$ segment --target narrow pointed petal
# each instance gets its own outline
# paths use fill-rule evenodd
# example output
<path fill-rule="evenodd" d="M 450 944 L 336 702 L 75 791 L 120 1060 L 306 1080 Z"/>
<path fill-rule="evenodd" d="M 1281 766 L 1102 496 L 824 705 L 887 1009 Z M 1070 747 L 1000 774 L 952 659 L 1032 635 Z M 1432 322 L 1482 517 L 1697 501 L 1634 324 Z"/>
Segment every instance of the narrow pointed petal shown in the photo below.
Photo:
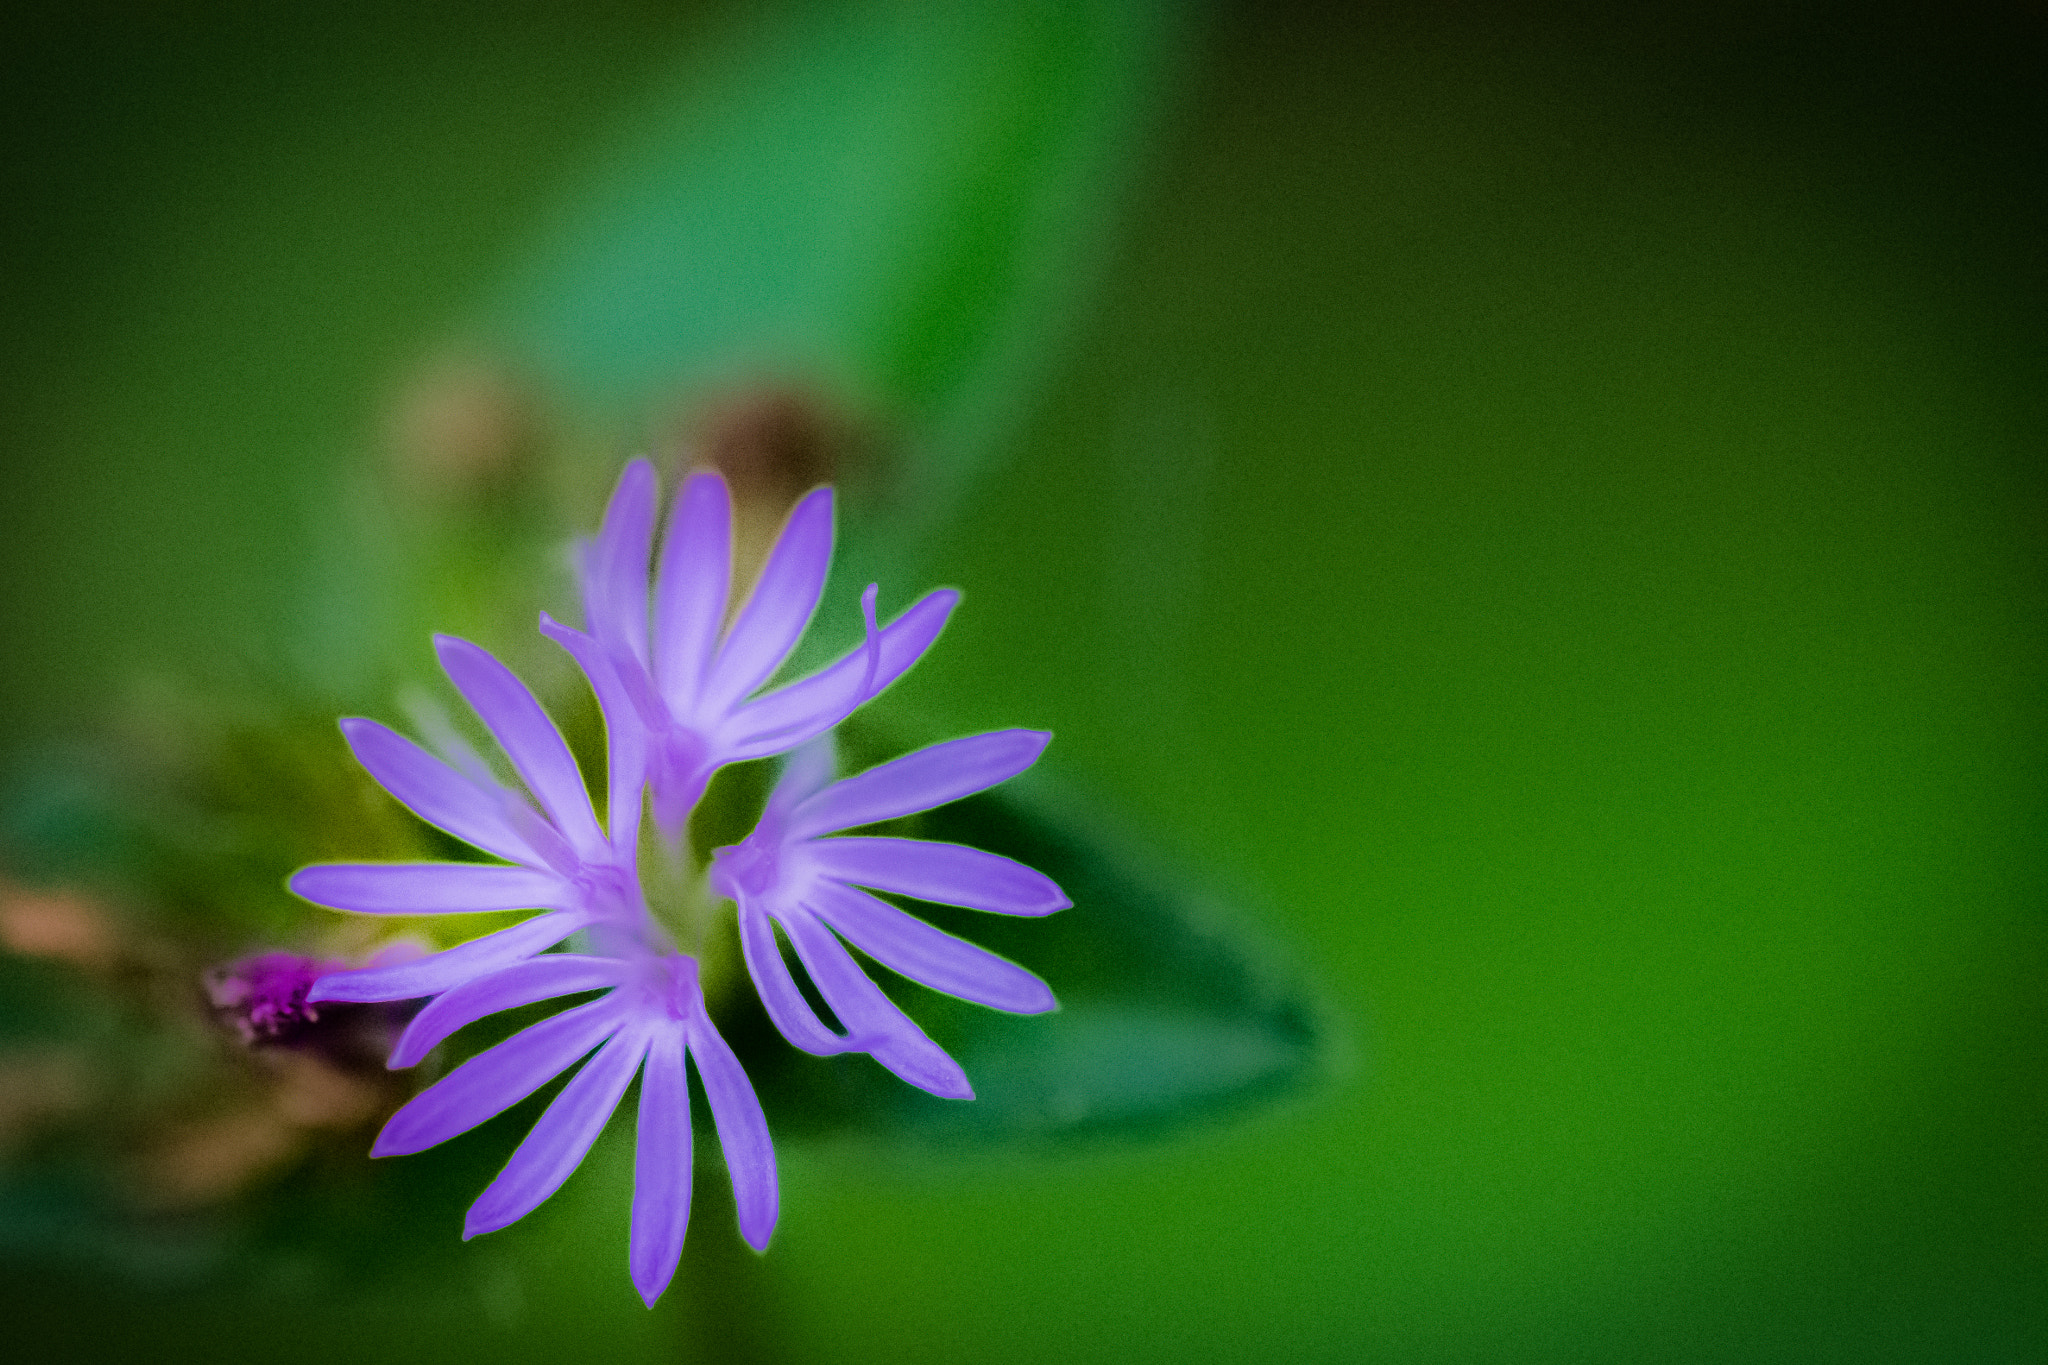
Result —
<path fill-rule="evenodd" d="M 297 870 L 286 882 L 291 892 L 318 905 L 365 914 L 418 915 L 533 909 L 571 909 L 575 903 L 575 889 L 556 874 L 523 867 L 460 863 L 390 863 L 382 864 L 319 864 Z"/>
<path fill-rule="evenodd" d="M 483 977 L 472 979 L 439 995 L 414 1017 L 394 1045 L 387 1066 L 396 1069 L 414 1066 L 442 1041 L 467 1024 L 494 1013 L 551 998 L 619 985 L 626 977 L 629 965 L 617 959 L 570 954 L 547 954 L 522 961 Z"/>
<path fill-rule="evenodd" d="M 803 903 L 865 954 L 902 975 L 938 991 L 1011 1013 L 1040 1013 L 1057 1008 L 1051 988 L 1033 973 L 983 948 L 949 934 L 852 887 L 821 879 L 805 895 Z"/>
<path fill-rule="evenodd" d="M 357 760 L 388 793 L 429 823 L 474 846 L 508 860 L 536 867 L 545 861 L 509 821 L 503 789 L 482 786 L 410 740 L 374 720 L 345 717 L 339 724 Z"/>
<path fill-rule="evenodd" d="M 402 1107 L 385 1126 L 372 1147 L 372 1157 L 409 1154 L 432 1147 L 485 1121 L 513 1105 L 578 1060 L 619 1027 L 627 1009 L 615 996 L 607 996 L 539 1022 L 466 1062 Z"/>
<path fill-rule="evenodd" d="M 830 488 L 821 488 L 806 496 L 792 511 L 747 602 L 727 636 L 713 667 L 706 694 L 713 707 L 733 708 L 772 676 L 796 644 L 813 615 L 825 582 L 833 543 L 832 496 Z"/>
<path fill-rule="evenodd" d="M 610 1118 L 641 1063 L 647 1047 L 646 1032 L 630 1026 L 611 1038 L 557 1095 L 497 1176 L 467 1212 L 463 1234 L 464 1240 L 508 1226 L 551 1196 L 577 1167 Z"/>
<path fill-rule="evenodd" d="M 973 1091 L 959 1065 L 940 1048 L 871 981 L 832 932 L 809 913 L 799 909 L 781 919 L 812 979 L 834 1012 L 877 1061 L 908 1082 L 944 1098 L 972 1099 Z"/>
<path fill-rule="evenodd" d="M 937 807 L 1000 783 L 1032 766 L 1052 736 L 1047 732 L 1012 728 L 933 744 L 843 780 L 803 802 L 792 815 L 790 838 L 805 838 L 895 818 Z"/>
<path fill-rule="evenodd" d="M 579 911 L 544 914 L 436 954 L 395 965 L 329 974 L 316 981 L 308 994 L 308 1001 L 387 1002 L 438 994 L 484 974 L 494 972 L 553 946 L 588 922 L 588 916 Z"/>
<path fill-rule="evenodd" d="M 523 683 L 497 659 L 471 642 L 448 636 L 436 636 L 435 643 L 444 670 L 495 737 L 555 825 L 581 857 L 591 861 L 603 856 L 604 844 L 580 771 L 555 725 Z"/>
<path fill-rule="evenodd" d="M 877 837 L 840 837 L 813 840 L 803 845 L 804 855 L 820 873 L 846 882 L 923 900 L 1012 915 L 1044 915 L 1072 904 L 1053 881 L 1040 872 L 1001 855 L 945 842 Z"/>
<path fill-rule="evenodd" d="M 700 994 L 688 1024 L 687 1046 L 704 1088 L 731 1177 L 741 1235 L 757 1251 L 765 1251 L 779 1214 L 779 1190 L 774 1152 L 765 1117 L 757 1097 L 736 1057 L 707 1017 Z"/>
<path fill-rule="evenodd" d="M 683 1248 L 690 1209 L 692 1165 L 692 1138 L 684 1060 L 683 1029 L 656 1029 L 647 1055 L 637 1118 L 635 1176 L 629 1245 L 630 1276 L 650 1309 L 673 1278 Z"/>
<path fill-rule="evenodd" d="M 652 464 L 643 457 L 627 464 L 609 502 L 600 534 L 585 558 L 584 591 L 587 630 L 597 639 L 621 643 L 643 662 L 647 660 L 648 575 L 659 492 L 658 478 Z"/>
<path fill-rule="evenodd" d="M 636 845 L 642 809 L 641 791 L 647 770 L 647 726 L 632 702 L 615 664 L 594 638 L 562 625 L 543 611 L 540 618 L 541 633 L 564 648 L 577 663 L 597 698 L 607 734 L 607 823 L 614 848 L 629 849 Z"/>
<path fill-rule="evenodd" d="M 730 744 L 737 760 L 761 757 L 800 743 L 843 718 L 853 705 L 865 700 L 859 691 L 867 668 L 867 649 L 860 645 L 824 669 L 745 704 L 730 724 Z M 879 695 L 911 668 L 938 637 L 960 595 L 954 589 L 939 589 L 927 594 L 884 627 L 880 631 L 880 662 L 865 696 Z"/>
<path fill-rule="evenodd" d="M 777 945 L 772 923 L 767 913 L 748 905 L 739 910 L 739 923 L 743 952 L 748 970 L 764 1008 L 785 1039 L 798 1048 L 814 1055 L 834 1055 L 859 1047 L 825 1026 L 802 996 Z"/>
<path fill-rule="evenodd" d="M 728 605 L 731 579 L 730 500 L 724 479 L 714 472 L 689 475 L 677 495 L 664 538 L 655 592 L 655 671 L 663 694 L 675 699 L 679 710 L 694 711 L 694 703 L 706 680 Z"/>

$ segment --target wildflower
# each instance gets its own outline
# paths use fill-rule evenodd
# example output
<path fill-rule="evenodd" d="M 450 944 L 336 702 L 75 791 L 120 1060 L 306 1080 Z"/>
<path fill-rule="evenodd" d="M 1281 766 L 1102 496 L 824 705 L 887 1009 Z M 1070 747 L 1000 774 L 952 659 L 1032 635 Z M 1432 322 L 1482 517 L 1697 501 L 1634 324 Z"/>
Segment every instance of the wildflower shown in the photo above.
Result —
<path fill-rule="evenodd" d="M 601 988 L 605 995 L 552 1016 L 462 1064 L 395 1113 L 372 1147 L 372 1156 L 408 1154 L 434 1146 L 500 1113 L 596 1048 L 467 1214 L 464 1238 L 507 1226 L 546 1200 L 578 1165 L 644 1063 L 630 1263 L 634 1283 L 650 1305 L 673 1277 L 688 1220 L 691 1151 L 684 1057 L 694 1058 L 733 1176 L 743 1237 L 764 1248 L 778 1215 L 775 1165 L 764 1116 L 744 1072 L 706 1015 L 695 958 L 675 952 L 643 902 L 635 857 L 643 770 L 638 728 L 608 710 L 611 830 L 601 830 L 575 762 L 554 726 L 521 682 L 486 651 L 442 636 L 435 642 L 447 673 L 498 742 L 542 808 L 493 778 L 473 753 L 457 752 L 461 768 L 441 760 L 373 721 L 343 721 L 352 748 L 380 783 L 424 819 L 516 865 L 430 863 L 317 865 L 293 875 L 291 888 L 315 902 L 367 913 L 432 915 L 538 906 L 545 914 L 419 961 L 325 976 L 305 995 L 308 1000 L 393 1000 L 433 994 L 392 1048 L 389 1067 L 410 1067 L 461 1026 L 502 1010 Z M 590 940 L 593 953 L 544 953 L 578 929 Z"/>
<path fill-rule="evenodd" d="M 754 695 L 782 666 L 807 627 L 822 592 L 834 542 L 832 490 L 816 489 L 794 507 L 744 607 L 724 629 L 731 584 L 731 504 L 724 480 L 714 472 L 690 475 L 675 498 L 654 582 L 650 625 L 649 574 L 659 487 L 652 464 L 638 459 L 626 466 L 609 505 L 600 534 L 581 557 L 586 633 L 544 617 L 542 630 L 576 655 L 616 726 L 635 718 L 645 733 L 647 774 L 656 825 L 675 841 L 713 773 L 726 764 L 785 752 L 828 730 L 907 671 L 937 638 L 959 596 L 947 588 L 928 593 L 884 627 L 875 625 L 873 585 L 863 597 L 866 643 L 810 676 L 759 696 Z"/>
<path fill-rule="evenodd" d="M 1049 877 L 1000 855 L 950 843 L 902 838 L 825 836 L 927 810 L 995 785 L 1032 766 L 1051 737 L 1043 732 L 1011 729 L 938 743 L 834 783 L 830 740 L 816 741 L 791 759 L 756 828 L 741 844 L 716 849 L 710 875 L 714 889 L 736 902 L 745 961 L 770 1016 L 788 1041 L 817 1054 L 859 1046 L 905 1080 L 944 1097 L 973 1098 L 965 1074 L 859 969 L 840 936 L 880 963 L 935 990 L 1008 1012 L 1037 1014 L 1057 1007 L 1051 991 L 1040 978 L 993 953 L 944 932 L 859 888 L 1013 915 L 1044 915 L 1071 904 Z M 849 1031 L 843 1036 L 828 1030 L 803 999 L 777 946 L 773 925 L 781 926 L 825 1001 Z"/>
<path fill-rule="evenodd" d="M 580 1163 L 636 1075 L 642 1074 L 630 1256 L 633 1283 L 651 1306 L 677 1268 L 690 1208 L 691 1142 L 685 1058 L 693 1061 L 731 1171 L 742 1236 L 764 1249 L 778 1215 L 776 1168 L 764 1114 L 745 1074 L 707 1015 L 696 957 L 680 951 L 648 910 L 636 855 L 643 797 L 674 844 L 718 767 L 798 749 L 752 835 L 715 853 L 711 885 L 737 902 L 747 966 L 784 1035 L 813 1054 L 865 1049 L 903 1078 L 941 1095 L 972 1098 L 964 1072 L 865 976 L 834 932 L 915 981 L 1000 1009 L 1031 1013 L 1055 1007 L 1049 988 L 1029 972 L 919 921 L 858 887 L 1014 914 L 1045 914 L 1069 904 L 1049 878 L 995 854 L 924 840 L 824 836 L 927 809 L 998 783 L 1032 765 L 1050 736 L 1016 729 L 939 744 L 836 783 L 827 731 L 911 668 L 938 635 L 959 595 L 938 589 L 880 627 L 872 584 L 863 596 L 864 644 L 809 677 L 758 696 L 806 630 L 822 589 L 833 543 L 831 490 L 814 491 L 794 508 L 745 605 L 726 628 L 731 571 L 731 500 L 719 475 L 692 475 L 678 492 L 649 599 L 658 482 L 645 460 L 629 464 L 581 564 L 587 632 L 542 617 L 542 631 L 572 653 L 597 696 L 608 732 L 608 828 L 601 828 L 572 755 L 536 700 L 503 665 L 473 644 L 437 636 L 443 667 L 512 763 L 525 790 L 503 784 L 458 741 L 445 761 L 373 721 L 342 723 L 356 756 L 386 790 L 424 819 L 505 863 L 324 864 L 294 873 L 291 889 L 320 904 L 371 914 L 419 915 L 533 908 L 542 914 L 431 957 L 320 977 L 303 1000 L 386 1001 L 432 995 L 391 1049 L 390 1067 L 411 1067 L 463 1025 L 511 1008 L 601 990 L 463 1063 L 398 1110 L 373 1144 L 373 1156 L 415 1153 L 480 1125 L 586 1058 L 466 1216 L 464 1238 L 508 1226 L 547 1199 Z M 773 925 L 781 925 L 846 1032 L 829 1030 L 806 1005 L 779 953 Z M 548 952 L 576 932 L 576 952 Z"/>
<path fill-rule="evenodd" d="M 464 1240 L 514 1223 L 554 1193 L 581 1161 L 644 1063 L 637 1123 L 635 1185 L 629 1242 L 629 1273 L 649 1307 L 672 1279 L 683 1245 L 690 1204 L 692 1148 L 684 1058 L 693 1059 L 730 1170 L 742 1237 L 757 1250 L 764 1250 L 779 1214 L 776 1168 L 765 1116 L 739 1063 L 707 1016 L 694 957 L 644 946 L 617 956 L 547 954 L 480 976 L 441 994 L 416 1017 L 392 1052 L 391 1066 L 412 1066 L 453 1031 L 483 1016 L 541 999 L 602 988 L 607 994 L 544 1020 L 465 1062 L 400 1109 L 378 1136 L 372 1156 L 410 1154 L 436 1145 L 500 1113 L 596 1048 L 596 1053 L 563 1088 L 465 1218 Z"/>
<path fill-rule="evenodd" d="M 613 790 L 632 790 L 632 798 L 610 802 L 611 834 L 600 828 L 578 767 L 553 723 L 523 684 L 498 660 L 471 643 L 443 635 L 434 641 L 444 669 L 503 750 L 541 808 L 495 778 L 474 753 L 458 752 L 455 767 L 375 721 L 349 717 L 340 724 L 357 759 L 387 791 L 427 822 L 514 865 L 428 862 L 313 865 L 300 870 L 287 883 L 295 893 L 320 905 L 366 914 L 421 915 L 538 909 L 546 913 L 417 961 L 324 975 L 305 997 L 310 1001 L 387 1001 L 430 996 L 543 951 L 583 928 L 604 923 L 634 927 L 645 915 L 634 861 L 639 821 L 637 742 L 631 730 L 615 731 L 611 748 Z"/>

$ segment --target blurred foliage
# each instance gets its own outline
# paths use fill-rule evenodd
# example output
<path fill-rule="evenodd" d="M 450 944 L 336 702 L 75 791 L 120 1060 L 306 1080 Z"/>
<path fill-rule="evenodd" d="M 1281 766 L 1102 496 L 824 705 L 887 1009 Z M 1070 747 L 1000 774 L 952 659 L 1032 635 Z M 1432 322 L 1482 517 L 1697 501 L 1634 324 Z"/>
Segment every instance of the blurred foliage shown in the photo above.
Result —
<path fill-rule="evenodd" d="M 822 618 L 836 623 L 871 578 L 904 592 L 913 547 L 941 522 L 1037 394 L 1051 351 L 1102 264 L 1109 227 L 1149 134 L 1185 22 L 1164 0 L 1047 0 L 959 7 L 833 3 L 769 7 L 685 59 L 610 147 L 572 177 L 562 205 L 469 322 L 467 342 L 541 398 L 523 410 L 485 374 L 430 375 L 408 412 L 470 410 L 467 425 L 506 428 L 498 441 L 431 466 L 495 479 L 530 501 L 545 486 L 578 512 L 542 525 L 589 523 L 626 447 L 702 459 L 706 414 L 738 396 L 785 390 L 860 434 L 817 472 L 843 491 L 841 572 Z M 335 594 L 304 641 L 321 678 L 346 678 L 379 654 L 367 642 L 408 638 L 382 622 L 423 600 L 454 607 L 432 625 L 494 642 L 511 634 L 482 604 L 509 601 L 507 561 L 524 556 L 526 581 L 543 582 L 537 548 L 500 509 L 489 524 L 489 557 L 380 566 L 362 554 L 412 542 L 396 508 L 366 526 L 350 519 L 326 575 Z M 505 478 L 519 459 L 520 417 L 551 413 L 555 468 Z M 836 625 L 805 645 L 804 659 L 825 658 L 855 633 Z M 464 592 L 479 576 L 495 590 Z"/>

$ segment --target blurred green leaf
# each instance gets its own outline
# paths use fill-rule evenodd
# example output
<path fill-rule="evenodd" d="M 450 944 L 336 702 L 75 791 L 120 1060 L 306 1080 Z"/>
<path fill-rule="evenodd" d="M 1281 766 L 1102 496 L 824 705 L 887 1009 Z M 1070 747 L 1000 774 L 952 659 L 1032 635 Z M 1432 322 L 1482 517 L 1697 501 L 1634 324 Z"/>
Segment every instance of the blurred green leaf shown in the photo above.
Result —
<path fill-rule="evenodd" d="M 1022 790 L 981 794 L 921 817 L 905 832 L 997 851 L 1051 874 L 1069 894 L 1073 907 L 1043 919 L 1009 917 L 919 903 L 916 914 L 1039 972 L 1053 985 L 1062 1007 L 1051 1015 L 1014 1017 L 939 995 L 871 965 L 871 973 L 966 1070 L 977 1091 L 973 1102 L 940 1100 L 905 1084 L 862 1055 L 820 1059 L 796 1053 L 777 1037 L 749 995 L 728 1024 L 779 1137 L 838 1138 L 860 1144 L 939 1153 L 1154 1135 L 1242 1110 L 1301 1089 L 1326 1071 L 1332 1051 L 1333 1025 L 1311 991 L 1248 936 L 1228 907 L 1144 859 L 1081 805 L 1025 782 Z"/>
<path fill-rule="evenodd" d="M 850 605 L 865 582 L 906 582 L 911 551 L 1023 418 L 1064 322 L 1086 292 L 1179 47 L 1180 12 L 1158 0 L 1048 0 L 960 7 L 872 6 L 829 1 L 750 12 L 697 44 L 603 154 L 561 193 L 559 210 L 473 315 L 473 340 L 515 398 L 533 385 L 564 422 L 550 435 L 559 481 L 525 448 L 498 453 L 503 467 L 451 474 L 498 484 L 437 499 L 432 489 L 359 480 L 337 501 L 296 646 L 305 677 L 355 706 L 422 672 L 421 637 L 442 630 L 481 640 L 526 670 L 560 663 L 530 629 L 535 596 L 556 606 L 566 563 L 554 550 L 598 503 L 630 446 L 665 440 L 724 401 L 770 388 L 799 396 L 884 459 L 835 470 L 847 511 L 826 621 L 838 624 L 805 645 L 807 661 L 837 649 L 859 618 Z M 461 368 L 422 378 L 415 406 L 506 426 L 509 442 L 528 437 L 518 405 Z"/>
<path fill-rule="evenodd" d="M 905 471 L 918 517 L 936 513 L 981 459 L 1036 375 L 1055 327 L 1081 289 L 1152 109 L 1178 21 L 1158 0 L 1035 0 L 1019 4 L 952 6 L 811 5 L 748 25 L 693 59 L 609 163 L 592 176 L 484 317 L 512 353 L 602 423 L 633 423 L 676 399 L 762 378 L 813 385 L 910 432 Z"/>

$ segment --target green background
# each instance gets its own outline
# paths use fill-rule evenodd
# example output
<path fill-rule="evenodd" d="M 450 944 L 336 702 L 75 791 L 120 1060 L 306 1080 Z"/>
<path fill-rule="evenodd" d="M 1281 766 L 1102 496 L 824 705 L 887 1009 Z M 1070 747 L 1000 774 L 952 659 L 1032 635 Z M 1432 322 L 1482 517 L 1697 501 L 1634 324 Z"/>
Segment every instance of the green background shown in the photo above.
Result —
<path fill-rule="evenodd" d="M 1343 1024 L 1337 1079 L 1278 1108 L 1165 1143 L 923 1167 L 792 1150 L 769 1278 L 776 1340 L 800 1360 L 2029 1361 L 2048 1355 L 2043 874 L 2043 158 L 2040 16 L 1994 6 L 1604 9 L 1417 5 L 1221 8 L 1137 24 L 1144 112 L 1104 117 L 1130 150 L 1073 182 L 1088 197 L 999 399 L 924 402 L 917 371 L 873 392 L 965 449 L 955 514 L 921 526 L 884 593 L 957 583 L 967 603 L 903 699 L 944 728 L 1049 727 L 1055 773 L 1246 906 L 1254 931 L 1304 967 Z M 22 753 L 87 720 L 134 675 L 290 652 L 333 490 L 418 358 L 477 328 L 608 147 L 671 90 L 708 88 L 760 18 L 623 3 L 589 9 L 360 7 L 345 14 L 67 7 L 17 19 L 7 102 L 0 740 Z M 221 1318 L 176 1298 L 7 1272 L 28 1340 L 121 1352 L 244 1354 L 319 1356 L 343 1326 L 396 1353 L 664 1349 L 623 1275 L 622 1234 L 567 1206 L 465 1250 L 486 1268 L 425 1326 L 396 1306 L 321 1302 Z M 835 81 L 871 7 L 783 6 Z M 748 160 L 766 180 L 816 154 L 815 129 L 791 119 Z M 907 252 L 957 249 L 959 223 L 934 214 Z M 916 51 L 884 76 L 922 89 Z"/>

